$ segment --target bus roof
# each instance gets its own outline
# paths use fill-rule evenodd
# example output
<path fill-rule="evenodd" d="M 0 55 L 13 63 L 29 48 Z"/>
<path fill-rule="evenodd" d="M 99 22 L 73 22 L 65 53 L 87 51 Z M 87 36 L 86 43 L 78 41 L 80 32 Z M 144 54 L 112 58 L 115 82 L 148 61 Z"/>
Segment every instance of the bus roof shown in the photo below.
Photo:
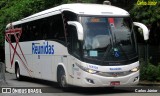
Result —
<path fill-rule="evenodd" d="M 12 23 L 12 25 L 15 25 L 31 21 L 36 20 L 42 18 L 43 18 L 57 14 L 59 14 L 64 11 L 70 11 L 75 13 L 79 15 L 93 15 L 108 16 L 129 16 L 129 13 L 126 11 L 120 8 L 113 6 L 109 5 L 95 4 L 90 4 L 78 3 L 75 3 L 71 4 L 65 4 L 52 8 L 48 9 L 38 13 L 32 15 L 22 19 L 18 21 Z M 9 24 L 6 26 L 8 27 L 11 25 Z"/>

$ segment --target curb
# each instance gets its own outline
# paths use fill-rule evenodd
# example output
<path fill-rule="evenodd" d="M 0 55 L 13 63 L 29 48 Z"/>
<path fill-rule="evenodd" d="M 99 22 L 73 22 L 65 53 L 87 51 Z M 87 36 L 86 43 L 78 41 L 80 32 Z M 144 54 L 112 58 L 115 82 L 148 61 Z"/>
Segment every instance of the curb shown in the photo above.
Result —
<path fill-rule="evenodd" d="M 144 81 L 138 83 L 140 84 L 137 85 L 148 86 L 160 86 L 160 82 L 145 82 L 147 81 L 143 82 Z"/>

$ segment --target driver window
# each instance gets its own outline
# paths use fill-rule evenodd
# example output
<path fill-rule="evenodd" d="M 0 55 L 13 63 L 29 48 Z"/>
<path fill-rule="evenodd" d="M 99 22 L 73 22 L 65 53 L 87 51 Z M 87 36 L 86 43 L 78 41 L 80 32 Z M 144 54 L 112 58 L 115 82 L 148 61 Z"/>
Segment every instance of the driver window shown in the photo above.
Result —
<path fill-rule="evenodd" d="M 72 26 L 68 26 L 68 29 L 66 33 L 67 39 L 68 50 L 69 52 L 70 53 L 77 57 L 81 57 L 79 56 L 80 52 L 80 47 L 78 39 L 76 27 Z"/>

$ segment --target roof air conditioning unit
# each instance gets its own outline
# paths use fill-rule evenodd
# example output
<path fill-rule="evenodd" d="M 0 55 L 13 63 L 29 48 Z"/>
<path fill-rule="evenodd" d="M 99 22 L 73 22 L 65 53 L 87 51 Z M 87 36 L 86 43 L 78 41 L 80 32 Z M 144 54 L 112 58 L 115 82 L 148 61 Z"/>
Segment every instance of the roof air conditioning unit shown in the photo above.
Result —
<path fill-rule="evenodd" d="M 105 5 L 111 5 L 111 2 L 107 0 L 102 3 Z"/>

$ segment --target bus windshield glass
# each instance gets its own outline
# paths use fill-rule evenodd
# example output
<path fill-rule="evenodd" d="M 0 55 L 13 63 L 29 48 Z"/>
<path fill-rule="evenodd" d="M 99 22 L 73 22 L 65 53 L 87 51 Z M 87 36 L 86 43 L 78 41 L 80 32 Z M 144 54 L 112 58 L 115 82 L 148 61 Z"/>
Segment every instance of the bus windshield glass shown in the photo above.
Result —
<path fill-rule="evenodd" d="M 81 18 L 80 16 L 80 21 L 82 24 L 84 31 L 83 51 L 83 56 L 85 61 L 87 62 L 96 64 L 101 65 L 106 65 L 123 64 L 120 62 L 129 61 L 133 61 L 132 59 L 138 58 L 137 55 L 137 49 L 136 45 L 134 32 L 133 32 L 131 19 L 128 17 L 86 17 L 82 16 Z M 96 62 L 97 60 L 97 64 Z"/>

